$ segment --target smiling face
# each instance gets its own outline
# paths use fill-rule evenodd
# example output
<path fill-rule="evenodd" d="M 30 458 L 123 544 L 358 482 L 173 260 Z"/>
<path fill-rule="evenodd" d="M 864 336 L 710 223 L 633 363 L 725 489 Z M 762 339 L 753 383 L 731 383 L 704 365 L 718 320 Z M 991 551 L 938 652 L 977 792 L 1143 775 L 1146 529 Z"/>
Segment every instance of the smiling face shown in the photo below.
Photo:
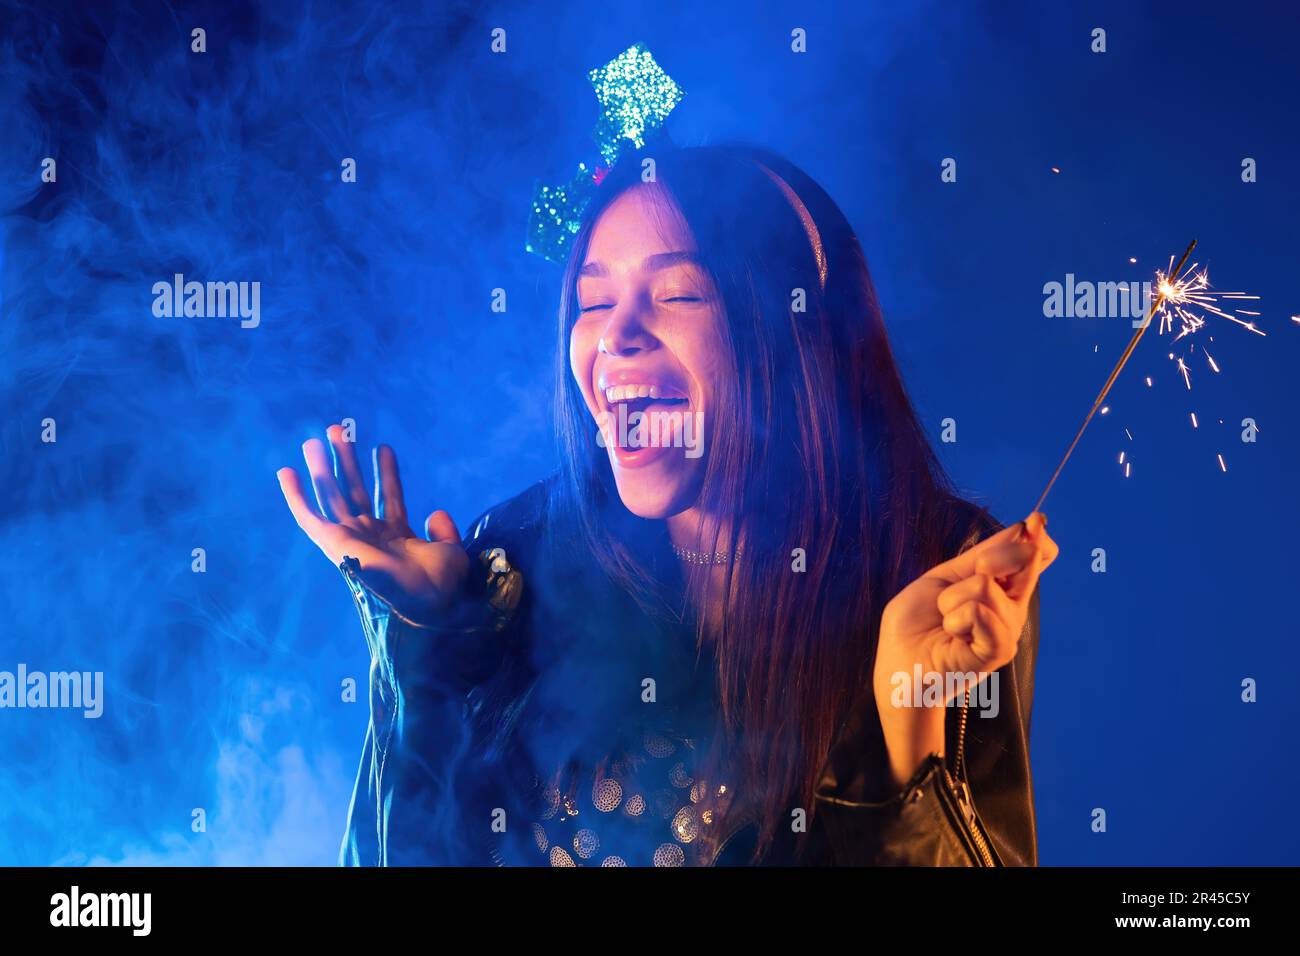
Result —
<path fill-rule="evenodd" d="M 663 519 L 682 513 L 696 504 L 706 464 L 705 430 L 720 393 L 719 384 L 727 366 L 723 326 L 725 310 L 714 284 L 696 258 L 697 248 L 690 231 L 668 194 L 658 186 L 643 183 L 624 192 L 603 212 L 592 231 L 577 283 L 579 315 L 570 335 L 570 367 L 595 424 L 600 428 L 621 501 L 633 513 L 644 518 Z"/>

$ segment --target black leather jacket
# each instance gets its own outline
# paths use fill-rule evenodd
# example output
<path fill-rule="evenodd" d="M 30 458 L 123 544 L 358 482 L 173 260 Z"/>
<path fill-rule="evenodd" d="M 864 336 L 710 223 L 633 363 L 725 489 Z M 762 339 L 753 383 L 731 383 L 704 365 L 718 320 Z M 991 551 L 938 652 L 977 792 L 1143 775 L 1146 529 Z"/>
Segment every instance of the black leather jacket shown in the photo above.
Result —
<path fill-rule="evenodd" d="M 691 702 L 709 697 L 710 674 L 693 660 L 693 626 L 657 619 L 607 581 L 590 558 L 548 535 L 548 482 L 544 482 L 479 517 L 463 542 L 480 573 L 483 615 L 431 629 L 404 618 L 358 579 L 354 561 L 340 565 L 356 602 L 370 649 L 370 720 L 340 856 L 341 865 L 573 865 L 594 838 L 582 831 L 563 846 L 540 819 L 595 819 L 603 814 L 579 808 L 545 789 L 544 769 L 558 760 L 597 767 L 614 725 L 624 718 L 627 686 L 640 687 L 641 674 L 688 675 L 664 688 L 671 723 L 691 727 Z M 1036 844 L 1028 734 L 1038 630 L 1038 599 L 1035 593 L 1016 659 L 998 672 L 1000 707 L 992 718 L 960 705 L 948 707 L 947 758 L 930 757 L 901 791 L 892 791 L 883 738 L 870 687 L 855 704 L 820 773 L 811 821 L 797 862 L 805 864 L 963 866 L 1036 865 Z M 720 865 L 748 863 L 754 828 L 743 823 L 700 862 Z M 951 549 L 954 555 L 997 528 L 991 517 L 971 506 L 971 524 Z M 697 825 L 687 804 L 672 821 L 685 842 Z M 655 865 L 680 863 L 682 855 L 671 840 L 653 856 Z M 764 862 L 779 864 L 796 861 L 779 840 Z M 648 853 L 631 862 L 650 863 Z"/>

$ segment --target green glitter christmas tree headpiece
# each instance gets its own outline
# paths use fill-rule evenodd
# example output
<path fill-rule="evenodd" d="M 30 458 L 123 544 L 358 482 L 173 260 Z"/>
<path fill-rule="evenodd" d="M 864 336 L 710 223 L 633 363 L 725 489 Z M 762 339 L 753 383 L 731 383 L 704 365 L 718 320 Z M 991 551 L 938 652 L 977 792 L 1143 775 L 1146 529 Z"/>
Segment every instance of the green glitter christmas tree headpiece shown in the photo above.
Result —
<path fill-rule="evenodd" d="M 582 214 L 601 180 L 625 150 L 641 148 L 686 94 L 660 67 L 647 48 L 638 42 L 602 67 L 590 71 L 589 77 L 603 111 L 593 133 L 603 163 L 579 163 L 576 174 L 569 182 L 554 186 L 542 184 L 537 187 L 532 202 L 525 249 L 553 262 L 564 262 L 580 227 Z"/>

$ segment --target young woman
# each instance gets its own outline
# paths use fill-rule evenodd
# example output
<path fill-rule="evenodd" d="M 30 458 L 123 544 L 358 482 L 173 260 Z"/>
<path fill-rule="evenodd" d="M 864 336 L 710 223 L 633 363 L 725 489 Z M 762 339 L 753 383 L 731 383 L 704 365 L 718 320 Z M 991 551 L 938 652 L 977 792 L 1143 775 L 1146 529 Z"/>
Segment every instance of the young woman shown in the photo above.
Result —
<path fill-rule="evenodd" d="M 1037 860 L 1027 738 L 1037 634 L 1036 580 L 1058 553 L 1038 513 L 1006 530 L 951 491 L 899 379 L 862 251 L 843 213 L 811 179 L 780 157 L 740 146 L 656 152 L 656 181 L 642 182 L 640 161 L 623 161 L 602 180 L 575 240 L 561 288 L 557 381 L 560 473 L 479 517 L 463 540 L 447 512 L 433 511 L 420 538 L 411 531 L 393 450 L 375 449 L 372 503 L 353 448 L 336 425 L 303 447 L 319 508 L 310 505 L 295 470 L 278 476 L 297 523 L 343 572 L 357 602 L 372 655 L 370 724 L 340 860 L 350 864 L 704 865 L 723 863 L 1031 865 Z M 972 711 L 972 685 L 987 707 Z"/>

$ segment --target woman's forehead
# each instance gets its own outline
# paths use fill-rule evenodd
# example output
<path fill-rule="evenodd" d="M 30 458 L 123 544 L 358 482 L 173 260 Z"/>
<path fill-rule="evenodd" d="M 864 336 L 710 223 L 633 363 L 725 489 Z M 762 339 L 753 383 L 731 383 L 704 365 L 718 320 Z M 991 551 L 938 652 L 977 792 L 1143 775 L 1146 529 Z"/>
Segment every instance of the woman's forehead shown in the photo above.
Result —
<path fill-rule="evenodd" d="M 584 264 L 599 263 L 611 270 L 630 267 L 652 256 L 665 253 L 696 250 L 694 237 L 668 191 L 657 184 L 639 184 L 621 193 L 599 217 L 592 232 Z"/>

